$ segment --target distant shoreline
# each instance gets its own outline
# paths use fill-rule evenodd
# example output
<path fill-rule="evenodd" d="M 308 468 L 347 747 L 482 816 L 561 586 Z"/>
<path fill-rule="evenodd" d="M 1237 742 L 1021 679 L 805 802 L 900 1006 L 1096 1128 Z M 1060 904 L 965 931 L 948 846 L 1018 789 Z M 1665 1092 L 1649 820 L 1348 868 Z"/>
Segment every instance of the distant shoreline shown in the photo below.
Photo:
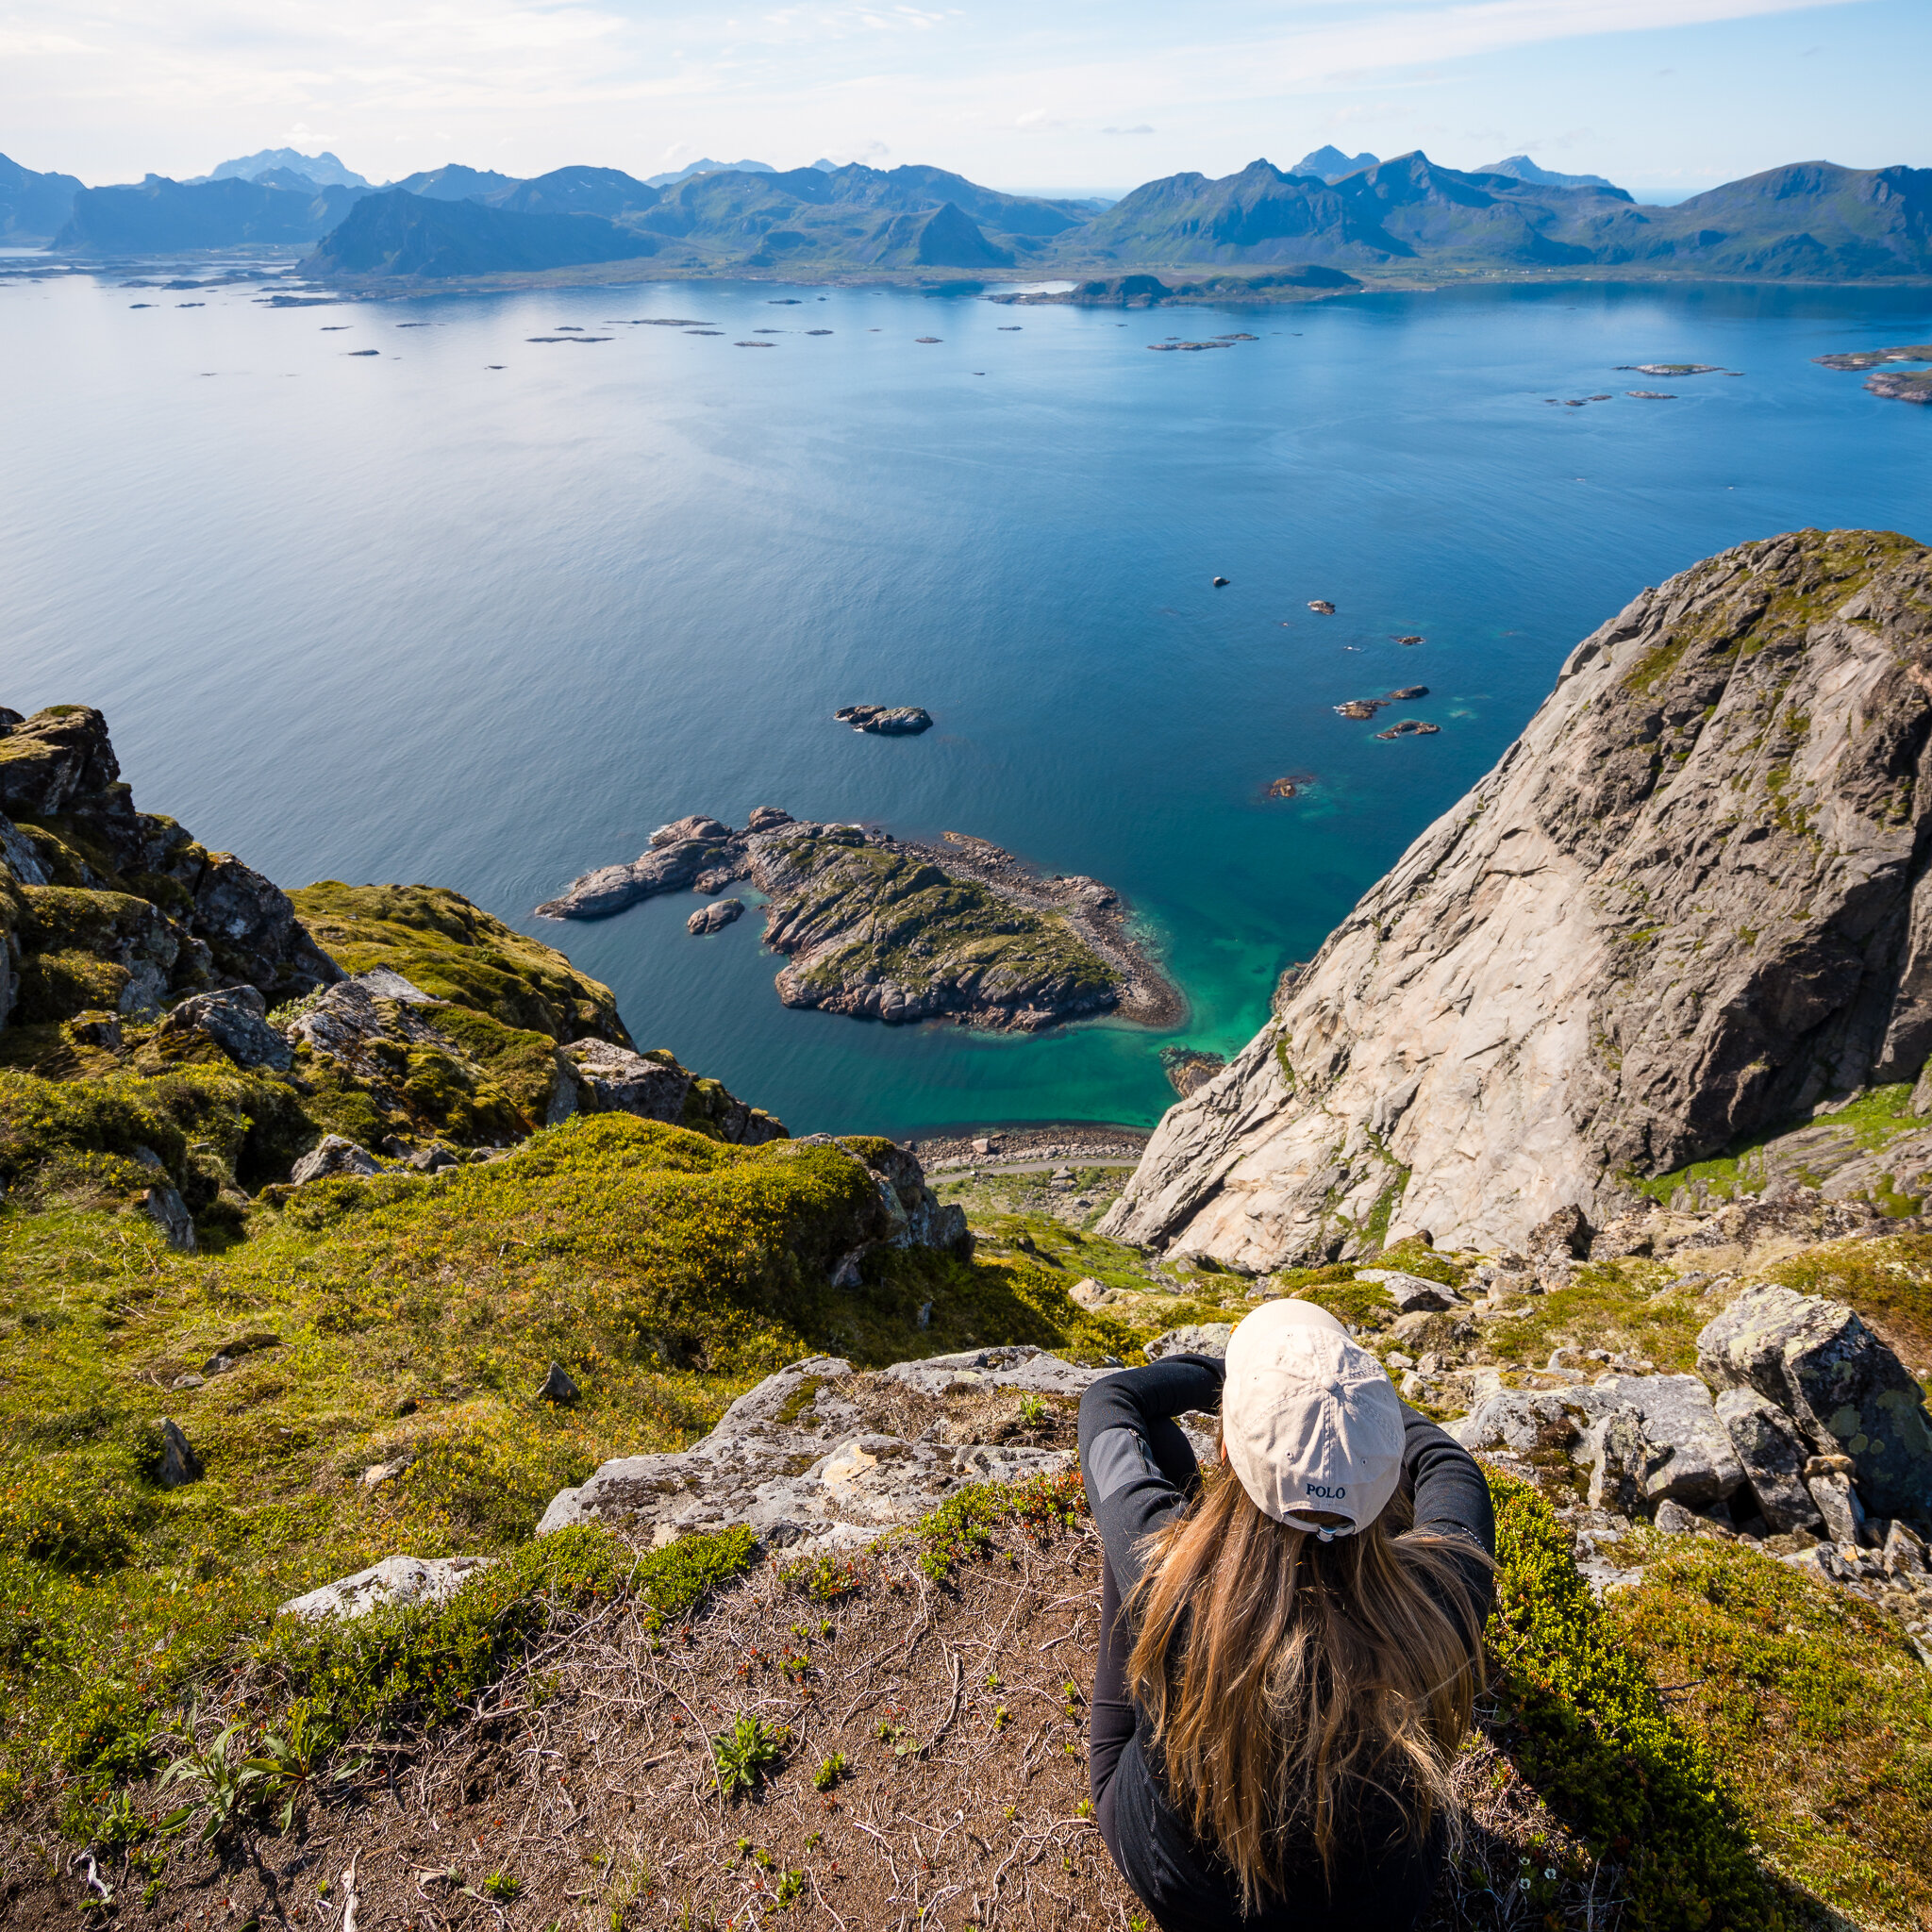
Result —
<path fill-rule="evenodd" d="M 808 271 L 714 264 L 672 266 L 649 257 L 554 269 L 426 280 L 413 277 L 307 277 L 298 273 L 304 252 L 242 245 L 220 249 L 160 251 L 145 256 L 12 253 L 0 267 L 0 280 L 61 275 L 96 275 L 151 270 L 158 264 L 224 266 L 281 261 L 275 274 L 345 302 L 420 301 L 446 296 L 563 289 L 629 288 L 648 284 L 746 284 L 810 289 L 897 289 L 941 296 L 1016 293 L 1047 284 L 1145 275 L 1196 281 L 1216 277 L 1236 281 L 1279 272 L 1267 264 L 1087 263 L 1044 270 L 982 271 L 948 276 L 926 270 Z M 1900 275 L 1849 279 L 1717 274 L 1703 270 L 1585 264 L 1513 268 L 1433 263 L 1425 273 L 1351 267 L 1352 285 L 1337 288 L 1281 286 L 1164 296 L 1149 307 L 1292 307 L 1367 294 L 1438 291 L 1453 288 L 1579 285 L 1719 287 L 1866 291 L 1932 288 L 1932 275 Z M 1070 292 L 1033 296 L 1025 306 L 1124 307 L 1117 301 L 1080 302 Z"/>

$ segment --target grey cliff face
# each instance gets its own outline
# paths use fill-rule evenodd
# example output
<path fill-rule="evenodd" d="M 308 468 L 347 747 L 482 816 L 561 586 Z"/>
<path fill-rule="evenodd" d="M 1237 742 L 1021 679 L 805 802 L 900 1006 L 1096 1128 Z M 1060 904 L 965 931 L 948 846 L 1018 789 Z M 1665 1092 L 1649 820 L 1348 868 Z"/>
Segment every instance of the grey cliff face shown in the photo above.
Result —
<path fill-rule="evenodd" d="M 1807 531 L 1736 547 L 1644 593 L 1573 652 L 1552 694 L 1492 772 L 1417 841 L 1297 977 L 1269 1025 L 1224 1072 L 1166 1116 L 1104 1234 L 1185 1247 L 1249 1270 L 1356 1254 L 1421 1231 L 1445 1245 L 1518 1246 L 1555 1210 L 1574 1207 L 1598 1225 L 1631 1199 L 1625 1177 L 1664 1174 L 1848 1089 L 1915 1078 L 1932 1049 L 1932 789 L 1924 781 L 1932 711 L 1932 552 L 1890 533 Z"/>

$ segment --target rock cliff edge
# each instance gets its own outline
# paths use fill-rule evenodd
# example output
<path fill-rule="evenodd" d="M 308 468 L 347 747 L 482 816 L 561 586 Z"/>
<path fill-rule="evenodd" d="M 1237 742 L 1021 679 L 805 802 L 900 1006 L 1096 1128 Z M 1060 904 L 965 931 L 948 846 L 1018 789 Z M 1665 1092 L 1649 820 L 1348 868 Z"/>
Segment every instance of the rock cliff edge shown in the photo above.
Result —
<path fill-rule="evenodd" d="M 1518 1248 L 1551 1212 L 1574 1206 L 1595 1223 L 1631 1204 L 1633 1187 L 1866 1086 L 1914 1080 L 1932 1048 L 1932 790 L 1924 781 L 1932 709 L 1932 552 L 1891 533 L 1806 531 L 1738 546 L 1647 591 L 1573 652 L 1549 697 L 1491 773 L 1421 836 L 1332 935 L 1257 1039 L 1216 1079 L 1168 1113 L 1103 1233 L 1197 1252 L 1247 1271 L 1362 1253 L 1419 1232 L 1444 1245 Z"/>

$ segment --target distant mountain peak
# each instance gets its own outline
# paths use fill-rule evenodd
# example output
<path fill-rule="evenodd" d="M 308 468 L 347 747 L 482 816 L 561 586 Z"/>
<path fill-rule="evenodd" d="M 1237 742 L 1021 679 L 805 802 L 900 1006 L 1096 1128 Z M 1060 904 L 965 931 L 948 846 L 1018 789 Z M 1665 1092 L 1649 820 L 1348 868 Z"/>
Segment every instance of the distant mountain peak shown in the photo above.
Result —
<path fill-rule="evenodd" d="M 769 163 L 746 158 L 725 164 L 705 157 L 674 172 L 661 173 L 645 178 L 646 185 L 657 188 L 675 186 L 700 175 L 714 173 L 776 174 L 780 172 Z M 823 161 L 812 165 L 829 170 L 833 164 Z"/>
<path fill-rule="evenodd" d="M 1537 164 L 1526 155 L 1515 155 L 1471 171 L 1476 174 L 1502 175 L 1531 185 L 1544 187 L 1613 189 L 1615 185 L 1605 177 L 1594 174 L 1567 174 L 1547 170 Z"/>
<path fill-rule="evenodd" d="M 1330 143 L 1314 150 L 1305 157 L 1289 172 L 1292 174 L 1317 176 L 1329 184 L 1378 164 L 1378 157 L 1366 151 L 1350 158 Z"/>
<path fill-rule="evenodd" d="M 254 180 L 274 170 L 305 176 L 319 188 L 327 186 L 364 187 L 370 185 L 362 175 L 347 169 L 331 151 L 308 157 L 290 147 L 269 149 L 222 162 L 207 175 L 193 178 L 201 182 L 235 178 Z"/>

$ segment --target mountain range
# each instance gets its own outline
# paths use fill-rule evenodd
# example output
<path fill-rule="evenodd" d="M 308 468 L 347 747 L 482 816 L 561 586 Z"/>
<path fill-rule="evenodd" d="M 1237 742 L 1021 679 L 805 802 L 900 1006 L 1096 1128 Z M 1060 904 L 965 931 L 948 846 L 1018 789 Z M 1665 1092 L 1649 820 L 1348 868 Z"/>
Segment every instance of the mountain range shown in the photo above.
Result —
<path fill-rule="evenodd" d="M 1109 278 L 1165 270 L 1250 272 L 1319 265 L 1369 275 L 1500 273 L 1571 268 L 1833 281 L 1932 275 L 1932 169 L 1852 169 L 1816 160 L 1766 171 L 1665 208 L 1644 206 L 1600 176 L 1557 175 L 1518 155 L 1475 172 L 1442 167 L 1419 151 L 1388 159 L 1319 148 L 1288 172 L 1261 159 L 1226 177 L 1183 173 L 1145 183 L 1114 204 L 1002 192 L 940 168 L 696 163 L 648 181 L 617 170 L 575 164 L 527 180 L 453 163 L 375 190 L 357 179 L 318 180 L 318 173 L 349 174 L 335 158 L 268 149 L 190 183 L 151 175 L 137 185 L 85 189 L 70 175 L 36 175 L 0 158 L 0 235 L 86 254 L 316 242 L 311 272 L 344 277 L 436 278 L 517 274 L 634 259 L 679 273 L 1035 272 Z"/>

